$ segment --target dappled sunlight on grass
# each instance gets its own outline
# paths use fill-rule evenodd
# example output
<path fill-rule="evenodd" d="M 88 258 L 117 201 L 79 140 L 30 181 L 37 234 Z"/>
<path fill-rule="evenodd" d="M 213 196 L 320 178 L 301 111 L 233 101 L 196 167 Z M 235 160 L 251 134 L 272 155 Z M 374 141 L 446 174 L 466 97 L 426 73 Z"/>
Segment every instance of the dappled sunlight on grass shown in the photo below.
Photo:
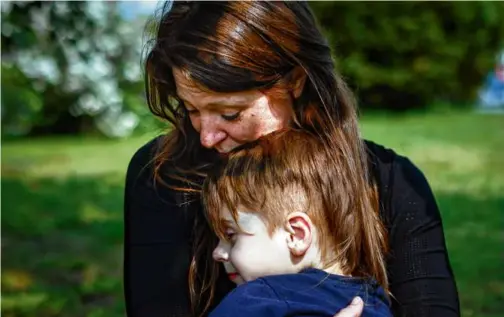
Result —
<path fill-rule="evenodd" d="M 424 172 L 435 192 L 463 193 L 467 195 L 482 197 L 500 195 L 504 192 L 504 178 L 502 170 L 504 153 L 504 115 L 486 116 L 471 113 L 428 113 L 408 116 L 380 116 L 363 117 L 362 126 L 365 137 L 391 148 L 400 154 L 408 157 Z"/>
<path fill-rule="evenodd" d="M 417 164 L 431 164 L 444 169 L 448 172 L 453 173 L 471 174 L 483 169 L 488 156 L 488 153 L 476 148 L 469 146 L 465 146 L 456 145 L 436 140 L 428 140 L 421 140 L 421 147 L 416 144 L 410 144 L 403 147 L 404 152 L 407 152 L 409 156 L 414 157 Z"/>
<path fill-rule="evenodd" d="M 141 146 L 153 137 L 151 134 L 126 140 L 81 140 L 74 142 L 70 139 L 48 141 L 43 139 L 27 140 L 2 144 L 2 174 L 17 176 L 50 177 L 62 177 L 86 175 L 95 175 L 115 173 L 125 173 L 127 165 L 133 153 Z"/>
<path fill-rule="evenodd" d="M 123 220 L 117 213 L 109 213 L 95 205 L 96 204 L 89 202 L 85 202 L 80 211 L 80 218 L 82 222 L 87 224 L 97 222 L 105 222 L 109 220 Z"/>
<path fill-rule="evenodd" d="M 11 199 L 2 199 L 3 219 L 3 234 L 2 289 L 6 303 L 1 307 L 4 315 L 21 316 L 86 316 L 89 311 L 96 310 L 96 306 L 106 309 L 106 316 L 123 316 L 123 309 L 121 297 L 122 247 L 122 204 L 123 186 L 122 182 L 111 182 L 101 177 L 94 178 L 82 176 L 78 178 L 56 179 L 42 178 L 2 179 L 3 196 Z M 44 297 L 26 297 L 26 294 L 40 294 Z"/>
<path fill-rule="evenodd" d="M 43 293 L 28 293 L 8 294 L 2 293 L 2 316 L 6 317 L 23 315 L 24 314 L 30 314 L 31 311 L 36 311 L 44 301 L 46 301 L 48 298 L 47 294 Z"/>
<path fill-rule="evenodd" d="M 2 288 L 5 289 L 19 291 L 23 291 L 30 287 L 33 283 L 33 278 L 29 272 L 17 269 L 8 269 L 6 270 L 2 270 Z"/>
<path fill-rule="evenodd" d="M 365 137 L 382 144 L 411 159 L 424 173 L 432 186 L 442 214 L 447 244 L 459 291 L 463 316 L 477 316 L 494 317 L 501 316 L 504 309 L 504 270 L 504 259 L 501 252 L 504 239 L 504 115 L 484 116 L 467 113 L 427 114 L 403 117 L 395 116 L 364 117 L 363 128 Z"/>

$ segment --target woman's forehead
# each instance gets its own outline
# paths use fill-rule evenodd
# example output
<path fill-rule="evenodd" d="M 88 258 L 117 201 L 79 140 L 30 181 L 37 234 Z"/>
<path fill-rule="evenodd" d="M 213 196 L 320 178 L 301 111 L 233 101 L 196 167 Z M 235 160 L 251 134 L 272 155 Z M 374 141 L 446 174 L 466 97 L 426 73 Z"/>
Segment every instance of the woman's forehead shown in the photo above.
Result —
<path fill-rule="evenodd" d="M 188 72 L 177 68 L 173 68 L 173 74 L 177 91 L 178 96 L 183 99 L 190 99 L 202 94 L 209 93 L 202 88 L 198 83 L 191 79 Z"/>
<path fill-rule="evenodd" d="M 174 68 L 173 73 L 177 90 L 177 94 L 182 100 L 195 106 L 234 106 L 247 105 L 261 97 L 263 95 L 258 91 L 245 91 L 229 93 L 215 92 L 205 88 L 201 85 L 194 81 L 186 71 L 180 69 Z"/>

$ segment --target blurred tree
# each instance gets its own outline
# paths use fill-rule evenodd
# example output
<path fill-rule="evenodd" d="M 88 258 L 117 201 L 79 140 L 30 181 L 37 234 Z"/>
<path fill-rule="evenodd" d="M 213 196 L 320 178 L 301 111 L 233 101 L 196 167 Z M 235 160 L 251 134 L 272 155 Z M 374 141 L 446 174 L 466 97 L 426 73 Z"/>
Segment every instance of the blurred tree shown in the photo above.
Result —
<path fill-rule="evenodd" d="M 127 136 L 141 122 L 145 129 L 152 130 L 156 121 L 149 113 L 144 101 L 141 65 L 142 33 L 146 19 L 124 21 L 119 12 L 117 2 L 98 1 L 80 2 L 21 2 L 1 1 L 2 43 L 2 109 L 1 114 L 3 135 L 15 135 L 59 133 L 83 133 L 98 130 L 110 136 Z M 504 2 L 309 2 L 334 49 L 339 68 L 356 91 L 362 106 L 400 110 L 426 106 L 439 99 L 462 104 L 473 101 L 478 88 L 494 62 L 495 55 L 504 45 Z"/>
<path fill-rule="evenodd" d="M 491 70 L 498 52 L 504 45 L 504 2 L 309 2 L 330 41 L 334 51 L 339 69 L 348 80 L 357 93 L 360 103 L 364 107 L 377 107 L 399 110 L 426 106 L 439 100 L 460 104 L 466 104 L 475 100 L 478 89 L 487 73 Z"/>
<path fill-rule="evenodd" d="M 143 83 L 140 62 L 144 19 L 125 21 L 121 18 L 116 2 L 101 1 L 77 2 L 24 2 L 2 2 L 2 131 L 8 135 L 42 134 L 57 133 L 65 134 L 88 133 L 97 129 L 109 136 L 122 136 L 132 131 L 138 123 L 138 118 L 148 111 L 143 98 Z"/>

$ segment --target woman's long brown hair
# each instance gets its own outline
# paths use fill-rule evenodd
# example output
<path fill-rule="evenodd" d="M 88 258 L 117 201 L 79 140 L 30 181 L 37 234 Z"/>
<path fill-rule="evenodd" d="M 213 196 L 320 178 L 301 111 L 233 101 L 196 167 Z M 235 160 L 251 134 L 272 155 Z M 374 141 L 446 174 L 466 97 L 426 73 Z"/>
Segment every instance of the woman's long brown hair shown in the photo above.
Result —
<path fill-rule="evenodd" d="M 178 190 L 194 195 L 192 199 L 199 199 L 202 182 L 216 159 L 214 151 L 206 149 L 199 144 L 199 136 L 192 126 L 186 111 L 177 95 L 172 69 L 179 68 L 188 73 L 193 81 L 214 92 L 233 92 L 256 89 L 267 91 L 273 88 L 295 68 L 300 68 L 306 73 L 307 80 L 300 97 L 294 100 L 292 127 L 316 135 L 333 154 L 333 161 L 337 174 L 341 177 L 342 199 L 356 208 L 357 213 L 371 212 L 377 214 L 378 206 L 376 190 L 368 173 L 366 152 L 358 128 L 356 106 L 353 96 L 340 76 L 336 73 L 329 46 L 319 29 L 307 2 L 279 2 L 251 1 L 209 2 L 169 1 L 161 8 L 154 38 L 150 43 L 145 65 L 145 81 L 149 108 L 153 114 L 169 121 L 172 126 L 155 158 L 155 171 L 157 180 L 165 179 L 174 180 L 168 184 Z M 193 257 L 189 273 L 191 302 L 196 315 L 201 315 L 211 306 L 215 288 L 217 265 L 209 256 L 215 240 L 202 213 L 198 213 L 195 225 Z M 354 264 L 357 259 L 347 259 Z"/>

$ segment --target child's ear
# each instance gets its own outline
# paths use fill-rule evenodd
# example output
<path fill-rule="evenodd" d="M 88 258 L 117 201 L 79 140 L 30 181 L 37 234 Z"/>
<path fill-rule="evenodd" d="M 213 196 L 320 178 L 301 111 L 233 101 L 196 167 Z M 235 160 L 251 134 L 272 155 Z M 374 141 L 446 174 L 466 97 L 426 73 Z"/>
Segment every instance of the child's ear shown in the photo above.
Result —
<path fill-rule="evenodd" d="M 303 68 L 299 67 L 295 67 L 290 76 L 290 81 L 292 89 L 292 93 L 294 97 L 296 99 L 300 97 L 303 91 L 307 76 L 306 73 Z"/>
<path fill-rule="evenodd" d="M 297 256 L 302 256 L 306 253 L 310 246 L 312 242 L 313 236 L 313 224 L 310 219 L 305 213 L 299 212 L 293 212 L 287 216 L 286 226 L 286 230 L 289 234 L 287 238 L 287 245 L 292 255 Z"/>

